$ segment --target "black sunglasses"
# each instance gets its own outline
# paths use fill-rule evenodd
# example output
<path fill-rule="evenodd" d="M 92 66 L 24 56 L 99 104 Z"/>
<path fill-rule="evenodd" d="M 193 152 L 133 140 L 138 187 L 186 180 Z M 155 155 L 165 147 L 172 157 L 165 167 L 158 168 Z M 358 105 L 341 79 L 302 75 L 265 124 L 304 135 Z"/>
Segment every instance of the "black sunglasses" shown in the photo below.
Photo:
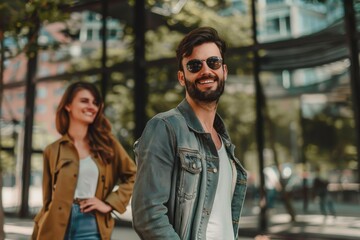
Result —
<path fill-rule="evenodd" d="M 186 63 L 187 70 L 191 72 L 192 73 L 196 73 L 200 71 L 203 65 L 203 61 L 205 61 L 209 68 L 215 70 L 219 69 L 222 65 L 222 58 L 215 56 L 211 56 L 205 60 L 195 59 L 191 60 Z"/>

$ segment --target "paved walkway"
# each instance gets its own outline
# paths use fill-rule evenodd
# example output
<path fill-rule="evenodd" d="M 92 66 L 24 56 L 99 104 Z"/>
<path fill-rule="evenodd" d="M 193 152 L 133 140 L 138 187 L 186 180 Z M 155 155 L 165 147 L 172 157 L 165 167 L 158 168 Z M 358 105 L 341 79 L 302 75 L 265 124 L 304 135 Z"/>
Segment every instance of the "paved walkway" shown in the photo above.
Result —
<path fill-rule="evenodd" d="M 314 240 L 322 239 L 325 240 L 360 240 L 360 217 L 339 216 L 335 218 L 331 216 L 327 217 L 320 215 L 297 215 L 296 222 L 292 223 L 290 221 L 290 217 L 286 214 L 276 214 L 271 217 L 271 222 L 268 228 L 267 235 L 273 240 L 278 239 L 301 240 L 305 239 Z M 240 235 L 252 237 L 259 233 L 255 230 L 256 228 L 257 221 L 256 217 L 243 217 L 241 226 L 243 227 L 240 231 Z"/>
<path fill-rule="evenodd" d="M 316 240 L 320 239 L 327 240 L 360 240 L 360 207 L 356 204 L 335 203 L 335 208 L 337 212 L 342 214 L 335 217 L 333 216 L 325 216 L 320 213 L 319 207 L 317 202 L 309 202 L 307 213 L 303 213 L 303 202 L 293 202 L 293 206 L 296 212 L 296 221 L 292 222 L 289 214 L 286 213 L 282 204 L 277 202 L 276 208 L 268 213 L 268 228 L 266 233 L 270 238 L 272 240 L 278 239 L 293 240 L 303 240 L 307 239 L 312 240 Z M 260 232 L 255 230 L 258 229 L 258 217 L 253 215 L 260 211 L 257 206 L 251 206 L 247 202 L 244 207 L 245 210 L 241 219 L 240 228 L 240 235 L 251 237 L 253 237 Z M 251 210 L 253 216 L 249 216 Z"/>
<path fill-rule="evenodd" d="M 269 228 L 268 234 L 271 240 L 281 239 L 292 240 L 300 240 L 307 239 L 316 240 L 320 239 L 327 240 L 360 240 L 360 216 L 358 217 L 339 216 L 335 218 L 331 217 L 326 218 L 320 215 L 298 215 L 296 223 L 289 223 L 289 217 L 285 214 L 276 214 L 272 216 L 272 222 Z M 6 237 L 5 240 L 28 240 L 31 234 L 33 227 L 33 223 L 31 219 L 20 219 L 6 216 L 4 229 L 6 233 Z M 256 217 L 243 217 L 242 222 L 243 229 L 240 230 L 240 240 L 248 240 L 252 239 L 259 233 L 255 231 L 257 222 Z M 117 240 L 139 240 L 136 234 L 130 226 L 124 226 L 130 224 L 120 224 L 123 226 L 117 226 L 114 231 L 112 239 Z"/>
<path fill-rule="evenodd" d="M 5 240 L 29 240 L 33 229 L 33 223 L 31 219 L 21 219 L 10 217 L 6 217 L 5 222 L 4 228 L 6 235 Z M 140 240 L 140 239 L 135 232 L 131 227 L 129 223 L 125 223 L 115 227 L 112 236 L 111 240 Z M 249 237 L 241 237 L 240 240 L 252 240 L 255 238 Z"/>
<path fill-rule="evenodd" d="M 271 240 L 335 240 L 360 240 L 360 207 L 357 205 L 336 205 L 337 208 L 343 215 L 335 217 L 331 216 L 326 217 L 318 213 L 316 206 L 311 206 L 307 214 L 296 214 L 296 222 L 292 223 L 288 214 L 283 211 L 281 206 L 277 206 L 276 211 L 270 212 L 269 217 L 269 222 L 267 234 Z M 22 219 L 11 217 L 6 217 L 4 228 L 6 235 L 5 240 L 26 240 L 30 238 L 33 227 L 33 223 L 32 219 Z M 112 238 L 114 240 L 139 240 L 139 238 L 131 227 L 131 220 L 128 212 L 121 216 L 122 221 L 115 227 Z M 251 214 L 254 216 L 246 216 L 246 210 L 244 215 L 241 220 L 241 228 L 239 232 L 239 240 L 253 240 L 256 235 L 261 234 L 255 229 L 258 229 L 258 216 Z M 244 206 L 248 209 L 252 208 L 249 206 Z M 256 207 L 251 210 L 256 212 Z M 295 206 L 298 210 L 301 206 Z"/>

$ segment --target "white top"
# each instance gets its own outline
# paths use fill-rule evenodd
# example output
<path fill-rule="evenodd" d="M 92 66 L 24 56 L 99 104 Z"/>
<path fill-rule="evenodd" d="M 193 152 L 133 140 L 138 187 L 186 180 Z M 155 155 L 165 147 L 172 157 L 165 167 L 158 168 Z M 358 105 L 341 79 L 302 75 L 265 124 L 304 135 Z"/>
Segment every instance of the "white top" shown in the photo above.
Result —
<path fill-rule="evenodd" d="M 80 159 L 79 164 L 79 171 L 76 189 L 74 198 L 87 199 L 95 196 L 98 180 L 99 175 L 99 171 L 97 166 L 93 159 L 89 156 L 83 159 Z"/>
<path fill-rule="evenodd" d="M 219 179 L 214 201 L 213 208 L 212 208 L 207 228 L 206 237 L 207 240 L 234 240 L 234 235 L 232 219 L 231 208 L 231 204 L 234 186 L 233 176 L 234 177 L 233 171 L 233 167 L 227 154 L 223 142 L 221 147 L 218 151 L 219 159 Z"/>
<path fill-rule="evenodd" d="M 273 167 L 265 167 L 263 171 L 264 172 L 265 180 L 265 185 L 266 189 L 272 190 L 277 188 L 276 187 L 280 184 L 278 176 Z"/>

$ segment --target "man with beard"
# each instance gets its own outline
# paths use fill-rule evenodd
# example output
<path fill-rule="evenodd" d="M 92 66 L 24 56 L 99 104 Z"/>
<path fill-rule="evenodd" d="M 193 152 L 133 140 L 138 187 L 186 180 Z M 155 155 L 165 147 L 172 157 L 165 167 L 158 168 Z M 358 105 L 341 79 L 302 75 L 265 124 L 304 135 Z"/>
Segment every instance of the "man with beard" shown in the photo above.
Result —
<path fill-rule="evenodd" d="M 135 158 L 138 165 L 138 170 L 134 188 L 132 203 L 133 225 L 137 233 L 141 239 L 161 239 L 168 240 L 175 239 L 190 240 L 201 239 L 232 240 L 237 239 L 240 216 L 245 196 L 247 175 L 239 160 L 234 155 L 234 146 L 231 142 L 222 120 L 216 112 L 219 99 L 223 92 L 228 71 L 224 61 L 226 46 L 215 29 L 208 27 L 200 27 L 188 33 L 180 43 L 176 52 L 179 66 L 178 80 L 181 85 L 185 87 L 186 93 L 185 99 L 175 108 L 154 116 L 147 124 L 140 138 L 134 145 Z"/>

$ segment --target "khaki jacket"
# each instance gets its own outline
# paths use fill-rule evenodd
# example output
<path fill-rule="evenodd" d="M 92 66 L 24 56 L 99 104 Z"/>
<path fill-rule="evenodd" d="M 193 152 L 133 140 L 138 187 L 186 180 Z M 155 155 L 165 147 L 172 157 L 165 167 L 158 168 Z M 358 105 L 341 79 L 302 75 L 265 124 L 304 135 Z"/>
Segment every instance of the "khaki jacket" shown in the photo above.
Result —
<path fill-rule="evenodd" d="M 34 219 L 35 223 L 32 239 L 42 240 L 47 239 L 64 239 L 65 234 L 71 211 L 76 186 L 79 167 L 79 156 L 71 139 L 66 135 L 55 142 L 46 147 L 44 151 L 43 176 L 43 207 Z M 102 160 L 93 156 L 99 170 L 99 177 L 95 196 L 111 205 L 113 209 L 120 213 L 124 213 L 131 197 L 136 173 L 136 166 L 134 162 L 128 155 L 120 143 L 116 142 L 114 146 L 114 151 L 115 155 L 110 164 L 105 164 Z M 114 220 L 109 213 L 105 214 L 95 211 L 96 218 L 99 231 L 102 239 L 106 240 L 110 239 L 114 224 Z M 114 191 L 115 185 L 120 186 Z"/>

